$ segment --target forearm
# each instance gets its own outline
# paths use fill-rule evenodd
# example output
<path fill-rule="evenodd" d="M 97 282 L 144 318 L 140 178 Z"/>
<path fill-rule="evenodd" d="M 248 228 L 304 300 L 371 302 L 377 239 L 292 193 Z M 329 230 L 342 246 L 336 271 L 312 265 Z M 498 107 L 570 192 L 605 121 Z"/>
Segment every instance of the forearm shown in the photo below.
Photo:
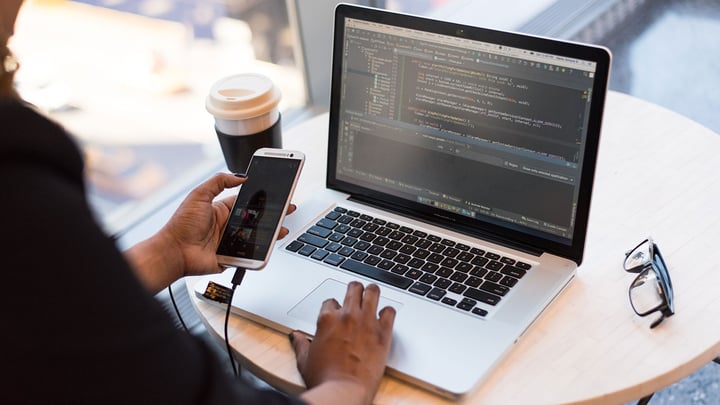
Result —
<path fill-rule="evenodd" d="M 175 281 L 183 276 L 183 255 L 175 248 L 173 243 L 163 232 L 159 232 L 151 237 L 133 246 L 124 252 L 125 256 L 130 263 L 136 276 L 140 279 L 145 288 L 153 294 L 155 294 Z"/>
<path fill-rule="evenodd" d="M 300 397 L 309 404 L 314 405 L 332 404 L 355 405 L 365 405 L 370 404 L 373 398 L 368 398 L 368 393 L 364 386 L 360 384 L 347 381 L 328 381 L 317 386 L 303 393 Z"/>

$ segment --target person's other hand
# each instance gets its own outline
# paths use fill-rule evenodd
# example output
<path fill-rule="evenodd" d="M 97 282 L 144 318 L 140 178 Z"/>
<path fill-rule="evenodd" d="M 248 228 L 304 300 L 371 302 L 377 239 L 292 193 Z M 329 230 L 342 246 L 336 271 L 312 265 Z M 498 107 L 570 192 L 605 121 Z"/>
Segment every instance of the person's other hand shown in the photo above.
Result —
<path fill-rule="evenodd" d="M 345 386 L 338 391 L 346 392 L 348 387 L 360 396 L 358 403 L 370 403 L 376 393 L 383 375 L 392 339 L 392 330 L 396 313 L 393 307 L 384 307 L 377 316 L 380 288 L 372 283 L 365 288 L 358 282 L 351 282 L 348 286 L 342 307 L 335 299 L 326 300 L 323 304 L 318 318 L 316 336 L 312 339 L 302 332 L 294 331 L 290 335 L 296 355 L 298 368 L 308 388 L 318 387 L 326 383 L 339 383 Z M 308 400 L 313 400 L 313 393 L 308 390 Z"/>
<path fill-rule="evenodd" d="M 183 261 L 183 275 L 198 275 L 218 272 L 223 270 L 216 260 L 216 252 L 222 232 L 235 200 L 235 196 L 228 197 L 215 201 L 214 200 L 224 189 L 240 186 L 246 179 L 229 174 L 219 173 L 192 190 L 161 231 L 176 248 L 171 250 L 176 254 L 182 255 Z M 280 238 L 284 237 L 289 231 L 283 227 L 280 232 Z M 296 207 L 292 204 L 288 210 L 288 214 L 292 213 Z"/>

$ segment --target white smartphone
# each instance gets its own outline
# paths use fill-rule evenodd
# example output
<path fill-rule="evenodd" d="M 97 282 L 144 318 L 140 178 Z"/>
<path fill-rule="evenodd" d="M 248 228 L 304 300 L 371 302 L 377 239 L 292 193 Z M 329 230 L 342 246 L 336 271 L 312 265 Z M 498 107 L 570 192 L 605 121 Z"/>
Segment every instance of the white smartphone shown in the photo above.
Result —
<path fill-rule="evenodd" d="M 305 156 L 302 152 L 272 148 L 261 148 L 254 153 L 248 167 L 247 179 L 240 187 L 236 200 L 224 229 L 217 251 L 217 258 L 220 265 L 256 270 L 262 269 L 266 265 L 279 232 L 304 163 Z"/>

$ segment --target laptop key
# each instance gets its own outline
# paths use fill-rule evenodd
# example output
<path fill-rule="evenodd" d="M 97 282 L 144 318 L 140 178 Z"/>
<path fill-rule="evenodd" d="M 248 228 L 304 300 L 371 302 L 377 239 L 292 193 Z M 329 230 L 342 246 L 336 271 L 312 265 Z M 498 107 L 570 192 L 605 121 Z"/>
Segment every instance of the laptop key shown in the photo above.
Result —
<path fill-rule="evenodd" d="M 407 262 L 411 260 L 411 257 L 407 255 L 403 254 L 398 254 L 393 260 L 398 263 L 406 264 Z"/>
<path fill-rule="evenodd" d="M 381 260 L 379 257 L 375 256 L 368 256 L 363 262 L 368 264 L 369 265 L 373 266 L 378 264 Z"/>
<path fill-rule="evenodd" d="M 375 232 L 379 227 L 379 225 L 375 223 L 369 223 L 363 227 L 361 229 L 367 232 Z"/>
<path fill-rule="evenodd" d="M 413 258 L 406 264 L 410 267 L 417 269 L 421 268 L 425 263 L 423 260 L 415 258 Z"/>
<path fill-rule="evenodd" d="M 384 270 L 389 270 L 394 267 L 395 263 L 389 260 L 382 260 L 381 262 L 377 264 L 377 268 L 378 267 Z"/>
<path fill-rule="evenodd" d="M 352 246 L 358 241 L 356 238 L 347 236 L 349 237 L 345 237 L 341 242 L 342 245 L 348 246 Z"/>
<path fill-rule="evenodd" d="M 457 243 L 453 241 L 448 239 L 442 239 L 441 243 L 448 246 L 455 246 L 456 244 Z"/>
<path fill-rule="evenodd" d="M 506 257 L 505 258 L 504 256 L 500 258 L 500 261 L 503 263 L 511 265 L 513 265 L 517 262 L 514 259 Z"/>
<path fill-rule="evenodd" d="M 361 229 L 355 228 L 353 228 L 347 232 L 347 235 L 352 237 L 357 238 L 364 234 L 364 233 Z"/>
<path fill-rule="evenodd" d="M 438 278 L 437 276 L 433 274 L 425 273 L 420 279 L 420 281 L 424 283 L 431 284 L 435 282 Z"/>
<path fill-rule="evenodd" d="M 478 278 L 480 277 L 471 276 L 463 283 L 471 287 L 477 287 L 482 283 L 482 279 Z"/>
<path fill-rule="evenodd" d="M 500 284 L 508 287 L 512 287 L 516 285 L 519 280 L 513 277 L 509 276 L 505 276 L 500 282 Z"/>
<path fill-rule="evenodd" d="M 321 248 L 322 248 L 329 243 L 326 240 L 321 238 L 317 236 L 306 233 L 299 236 L 298 239 L 301 242 Z"/>
<path fill-rule="evenodd" d="M 330 254 L 323 262 L 331 265 L 336 266 L 344 262 L 346 258 L 337 254 Z"/>
<path fill-rule="evenodd" d="M 370 243 L 360 240 L 362 241 L 358 241 L 353 247 L 357 250 L 359 250 L 363 251 L 368 249 L 371 245 Z"/>
<path fill-rule="evenodd" d="M 506 275 L 511 276 L 518 279 L 523 277 L 526 273 L 526 271 L 517 267 L 509 265 L 506 265 L 500 272 Z"/>
<path fill-rule="evenodd" d="M 305 245 L 301 242 L 297 240 L 296 240 L 294 241 L 293 241 L 286 246 L 286 250 L 288 250 L 292 252 L 296 252 Z"/>
<path fill-rule="evenodd" d="M 476 301 L 465 298 L 456 306 L 456 307 L 462 310 L 468 311 L 472 309 L 476 304 Z"/>
<path fill-rule="evenodd" d="M 483 317 L 487 315 L 488 313 L 488 311 L 478 307 L 476 307 L 471 311 L 472 313 Z"/>
<path fill-rule="evenodd" d="M 325 238 L 329 236 L 333 232 L 329 229 L 324 227 L 318 226 L 311 226 L 306 232 L 312 235 L 318 236 L 322 238 Z"/>
<path fill-rule="evenodd" d="M 399 288 L 406 289 L 412 284 L 412 280 L 402 276 L 389 272 L 384 271 L 370 265 L 350 259 L 343 261 L 340 268 L 368 277 L 372 279 L 386 283 Z"/>
<path fill-rule="evenodd" d="M 431 243 L 428 239 L 420 239 L 413 245 L 420 249 L 425 249 L 432 245 L 432 241 Z"/>
<path fill-rule="evenodd" d="M 351 248 L 346 246 L 338 250 L 337 253 L 343 256 L 348 257 L 352 255 L 355 251 L 355 250 Z"/>
<path fill-rule="evenodd" d="M 336 232 L 341 234 L 345 234 L 346 233 L 352 229 L 349 225 L 344 224 L 340 224 L 333 230 Z"/>
<path fill-rule="evenodd" d="M 367 249 L 368 254 L 377 255 L 384 251 L 384 248 L 381 246 L 376 245 L 372 245 L 371 247 Z"/>
<path fill-rule="evenodd" d="M 309 244 L 302 247 L 302 248 L 298 250 L 298 253 L 304 256 L 309 256 L 317 250 L 317 248 Z"/>
<path fill-rule="evenodd" d="M 432 263 L 438 264 L 442 262 L 444 258 L 442 255 L 436 253 L 432 253 L 425 259 L 429 262 L 433 262 Z"/>
<path fill-rule="evenodd" d="M 342 215 L 340 212 L 336 211 L 331 211 L 324 217 L 327 219 L 333 221 L 337 219 Z"/>
<path fill-rule="evenodd" d="M 330 252 L 320 249 L 316 251 L 310 256 L 310 257 L 316 260 L 323 260 L 329 253 Z"/>
<path fill-rule="evenodd" d="M 406 236 L 405 234 L 399 231 L 395 230 L 396 231 L 392 231 L 387 237 L 390 239 L 398 241 L 402 239 Z"/>
<path fill-rule="evenodd" d="M 431 286 L 428 285 L 420 282 L 416 282 L 410 287 L 409 291 L 419 295 L 423 295 L 427 294 L 430 290 Z"/>
<path fill-rule="evenodd" d="M 339 244 L 335 242 L 332 242 L 324 247 L 324 249 L 328 251 L 333 253 L 338 251 L 342 246 Z"/>
<path fill-rule="evenodd" d="M 493 294 L 474 288 L 468 288 L 463 295 L 481 302 L 491 305 L 497 305 L 501 298 Z"/>
<path fill-rule="evenodd" d="M 470 262 L 474 257 L 474 255 L 470 253 L 466 252 L 461 252 L 461 253 L 457 255 L 456 259 L 462 262 Z"/>
<path fill-rule="evenodd" d="M 427 298 L 437 301 L 441 299 L 446 293 L 446 291 L 440 288 L 434 288 L 427 294 Z"/>
<path fill-rule="evenodd" d="M 461 294 L 464 292 L 467 287 L 462 284 L 458 283 L 454 283 L 453 285 L 449 287 L 449 291 L 450 291 L 457 294 Z"/>
<path fill-rule="evenodd" d="M 387 227 L 382 227 L 375 231 L 375 232 L 377 235 L 385 237 L 393 231 L 389 228 Z"/>
<path fill-rule="evenodd" d="M 471 270 L 472 270 L 474 266 L 468 263 L 462 262 L 460 262 L 455 268 L 455 270 L 465 273 L 467 273 Z"/>
<path fill-rule="evenodd" d="M 394 273 L 399 274 L 401 275 L 406 273 L 409 269 L 409 267 L 405 265 L 401 264 L 397 264 L 390 270 Z"/>
<path fill-rule="evenodd" d="M 444 290 L 451 286 L 452 282 L 449 280 L 445 278 L 438 278 L 438 279 L 433 285 Z"/>
<path fill-rule="evenodd" d="M 454 272 L 452 269 L 445 267 L 441 267 L 434 273 L 441 277 L 446 277 L 444 278 L 450 277 L 453 273 Z"/>
<path fill-rule="evenodd" d="M 452 306 L 455 306 L 457 303 L 458 302 L 454 299 L 447 297 L 446 297 L 441 300 L 442 303 Z"/>
<path fill-rule="evenodd" d="M 413 279 L 417 279 L 424 274 L 423 272 L 417 269 L 411 269 L 404 275 L 407 277 Z"/>
<path fill-rule="evenodd" d="M 527 263 L 519 261 L 514 265 L 517 267 L 524 270 L 529 270 L 531 267 L 531 265 Z"/>
<path fill-rule="evenodd" d="M 332 230 L 333 229 L 339 224 L 333 220 L 331 220 L 326 217 L 327 218 L 323 218 L 316 223 L 316 225 L 325 228 Z"/>
<path fill-rule="evenodd" d="M 478 266 L 475 266 L 470 272 L 471 275 L 476 277 L 479 278 L 483 277 L 484 275 L 488 273 L 488 270 Z"/>
<path fill-rule="evenodd" d="M 415 251 L 412 256 L 419 259 L 423 259 L 427 258 L 430 254 L 430 252 L 426 250 L 421 249 L 416 251 Z"/>
<path fill-rule="evenodd" d="M 502 296 L 506 295 L 509 290 L 508 286 L 504 286 L 490 281 L 485 281 L 479 288 L 488 292 L 492 293 L 496 295 Z"/>
<path fill-rule="evenodd" d="M 493 260 L 491 260 L 485 267 L 490 270 L 498 271 L 505 266 L 501 263 L 501 262 Z"/>

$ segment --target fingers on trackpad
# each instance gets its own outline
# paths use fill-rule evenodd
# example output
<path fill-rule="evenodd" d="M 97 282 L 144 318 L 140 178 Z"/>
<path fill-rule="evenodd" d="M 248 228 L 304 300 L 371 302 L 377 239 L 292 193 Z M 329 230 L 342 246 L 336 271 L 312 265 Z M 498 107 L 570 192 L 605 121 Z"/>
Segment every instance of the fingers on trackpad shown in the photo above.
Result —
<path fill-rule="evenodd" d="M 318 315 L 323 302 L 330 298 L 335 298 L 342 306 L 347 288 L 347 284 L 333 279 L 326 279 L 319 285 L 305 296 L 302 300 L 292 307 L 287 314 L 302 320 L 314 326 L 317 320 Z M 398 312 L 404 305 L 400 302 L 389 299 L 381 295 L 379 300 L 378 311 L 387 306 L 391 306 Z"/>

